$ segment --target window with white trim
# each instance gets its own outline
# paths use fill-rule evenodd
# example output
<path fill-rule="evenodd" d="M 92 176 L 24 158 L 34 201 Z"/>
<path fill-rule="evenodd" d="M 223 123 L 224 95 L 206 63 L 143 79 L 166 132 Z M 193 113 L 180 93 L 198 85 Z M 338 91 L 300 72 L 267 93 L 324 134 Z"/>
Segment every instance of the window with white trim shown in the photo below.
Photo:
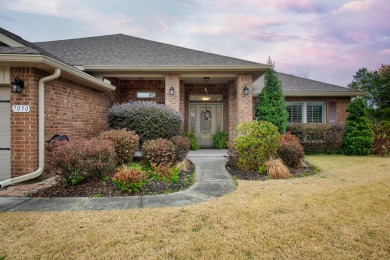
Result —
<path fill-rule="evenodd" d="M 294 122 L 292 123 L 298 122 L 302 122 L 302 116 L 303 108 L 302 110 L 303 104 L 304 103 L 289 103 L 288 105 L 287 103 L 286 109 L 288 113 L 288 122 Z"/>
<path fill-rule="evenodd" d="M 288 117 L 287 121 L 291 123 L 326 123 L 325 116 L 325 102 L 287 102 L 286 105 L 286 109 L 288 113 Z"/>
<path fill-rule="evenodd" d="M 323 123 L 324 121 L 324 103 L 307 103 L 307 123 Z"/>

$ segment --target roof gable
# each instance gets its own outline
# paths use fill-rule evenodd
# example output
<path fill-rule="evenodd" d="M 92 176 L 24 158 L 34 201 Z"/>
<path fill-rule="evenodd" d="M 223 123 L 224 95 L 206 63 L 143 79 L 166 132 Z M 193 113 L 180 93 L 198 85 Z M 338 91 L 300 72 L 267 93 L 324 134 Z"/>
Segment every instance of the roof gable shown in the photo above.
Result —
<path fill-rule="evenodd" d="M 265 65 L 258 63 L 244 60 L 190 49 L 139 38 L 122 34 L 109 35 L 84 38 L 34 43 L 38 46 L 58 56 L 70 64 L 77 66 L 88 65 L 113 66 L 242 66 Z"/>

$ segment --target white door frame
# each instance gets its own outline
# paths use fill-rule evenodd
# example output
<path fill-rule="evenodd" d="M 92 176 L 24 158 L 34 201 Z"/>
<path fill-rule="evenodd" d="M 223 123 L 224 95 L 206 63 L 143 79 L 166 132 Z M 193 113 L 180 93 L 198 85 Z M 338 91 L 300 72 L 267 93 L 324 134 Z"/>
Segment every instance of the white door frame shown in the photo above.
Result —
<path fill-rule="evenodd" d="M 195 105 L 196 110 L 195 111 L 196 115 L 195 116 L 195 133 L 199 142 L 200 126 L 200 112 L 197 110 L 202 106 L 210 105 L 211 108 L 212 106 L 212 115 L 216 115 L 216 109 L 215 111 L 216 106 L 220 106 L 221 108 L 221 130 L 223 130 L 224 113 L 224 109 L 223 104 L 222 102 L 189 102 L 188 107 L 188 128 L 190 132 L 192 130 L 191 125 L 191 106 Z M 214 134 L 216 131 L 216 121 L 212 121 L 212 125 L 211 134 Z M 204 144 L 200 146 L 208 147 L 212 146 L 212 142 L 211 144 L 204 145 Z M 214 120 L 213 117 L 212 120 Z"/>

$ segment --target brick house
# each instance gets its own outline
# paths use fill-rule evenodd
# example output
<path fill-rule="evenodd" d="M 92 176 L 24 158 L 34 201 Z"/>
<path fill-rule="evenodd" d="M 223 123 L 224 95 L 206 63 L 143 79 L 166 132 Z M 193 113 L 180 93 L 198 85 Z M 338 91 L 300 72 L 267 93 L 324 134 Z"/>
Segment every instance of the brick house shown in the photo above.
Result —
<path fill-rule="evenodd" d="M 150 100 L 162 103 L 182 113 L 185 119 L 184 130 L 196 133 L 202 146 L 211 145 L 211 136 L 215 131 L 222 130 L 231 133 L 238 123 L 251 121 L 253 117 L 253 105 L 262 84 L 262 76 L 271 66 L 263 64 L 184 48 L 120 34 L 58 41 L 31 43 L 12 33 L 0 28 L 0 115 L 0 185 L 4 186 L 37 176 L 44 170 L 44 143 L 56 134 L 66 134 L 72 139 L 93 137 L 108 128 L 106 113 L 111 104 L 125 102 L 131 100 Z M 282 78 L 286 99 L 289 103 L 290 120 L 307 122 L 307 114 L 315 114 L 317 121 L 320 113 L 322 122 L 343 123 L 345 118 L 345 107 L 352 97 L 360 94 L 352 90 L 320 82 L 311 85 L 312 81 L 282 74 L 278 74 Z M 25 81 L 20 93 L 11 93 L 10 83 L 20 80 Z M 211 120 L 203 120 L 201 114 L 205 111 L 211 112 Z M 295 79 L 303 83 L 291 84 Z"/>

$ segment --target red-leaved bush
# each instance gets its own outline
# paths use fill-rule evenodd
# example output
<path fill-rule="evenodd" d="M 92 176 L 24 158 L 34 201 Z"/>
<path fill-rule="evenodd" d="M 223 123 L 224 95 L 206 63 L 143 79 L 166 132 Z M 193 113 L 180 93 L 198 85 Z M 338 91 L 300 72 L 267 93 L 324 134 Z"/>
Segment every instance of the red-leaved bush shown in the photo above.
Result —
<path fill-rule="evenodd" d="M 102 132 L 98 139 L 105 140 L 109 140 L 113 142 L 116 154 L 116 159 L 118 166 L 125 163 L 129 163 L 133 161 L 135 151 L 138 149 L 139 143 L 139 138 L 137 134 L 133 131 L 127 131 L 125 128 L 120 130 L 113 130 Z"/>
<path fill-rule="evenodd" d="M 331 153 L 339 151 L 341 149 L 344 130 L 344 125 L 335 125 L 315 123 L 311 124 L 293 123 L 287 126 L 287 132 L 289 132 L 297 137 L 304 148 L 304 151 L 308 153 Z"/>
<path fill-rule="evenodd" d="M 178 162 L 183 161 L 186 157 L 190 149 L 190 143 L 189 138 L 182 136 L 175 136 L 170 139 L 170 141 L 174 144 L 175 154 L 175 160 Z"/>
<path fill-rule="evenodd" d="M 277 151 L 278 158 L 282 159 L 282 160 L 284 164 L 291 168 L 295 168 L 299 166 L 304 157 L 304 150 L 303 146 L 299 142 L 298 138 L 290 133 L 288 133 L 280 135 L 279 139 L 280 145 Z"/>
<path fill-rule="evenodd" d="M 374 140 L 374 144 L 373 153 L 379 155 L 383 156 L 387 154 L 390 154 L 390 122 L 381 122 L 383 123 L 379 123 L 373 124 L 372 129 L 374 133 L 375 138 Z"/>
<path fill-rule="evenodd" d="M 107 140 L 100 140 L 96 138 L 88 140 L 79 140 L 68 142 L 58 142 L 51 152 L 51 157 L 48 159 L 50 164 L 64 180 L 65 182 L 70 184 L 73 178 L 80 176 L 87 178 L 91 176 L 101 177 L 110 173 L 115 169 L 115 151 L 113 143 Z"/>
<path fill-rule="evenodd" d="M 112 179 L 117 188 L 118 188 L 123 192 L 139 192 L 140 188 L 144 185 L 147 179 L 147 175 L 142 171 L 138 169 L 130 167 L 126 165 L 121 166 L 123 167 L 118 168 L 116 173 L 113 177 Z"/>
<path fill-rule="evenodd" d="M 162 165 L 164 166 L 173 165 L 175 161 L 175 149 L 174 145 L 171 141 L 164 139 L 155 139 L 157 140 L 153 140 L 147 141 L 143 144 L 142 149 L 144 160 L 148 163 L 153 167 L 154 165 L 157 166 Z"/>

